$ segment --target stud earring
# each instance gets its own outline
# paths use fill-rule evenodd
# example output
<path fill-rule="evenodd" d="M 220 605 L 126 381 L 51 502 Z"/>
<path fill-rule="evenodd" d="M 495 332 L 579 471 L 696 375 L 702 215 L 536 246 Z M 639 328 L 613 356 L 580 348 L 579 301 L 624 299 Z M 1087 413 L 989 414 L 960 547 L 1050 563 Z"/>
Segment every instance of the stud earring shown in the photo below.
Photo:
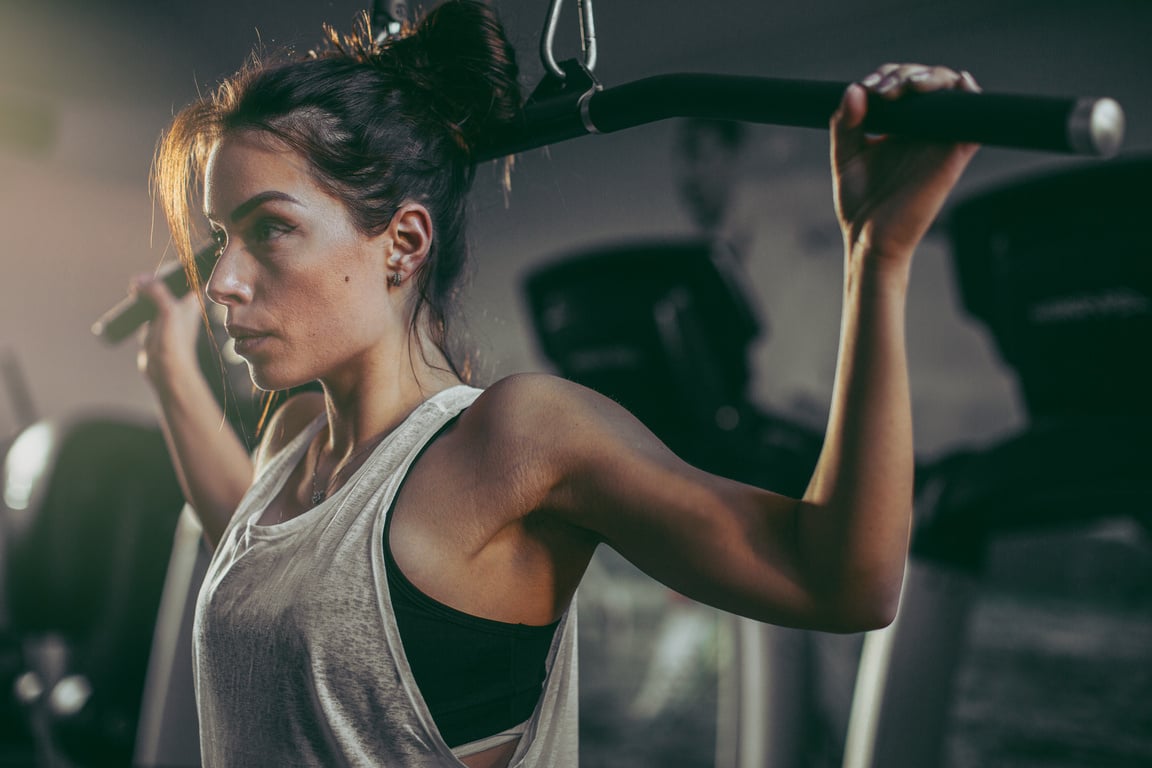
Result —
<path fill-rule="evenodd" d="M 394 272 L 389 275 L 388 280 L 389 284 L 394 287 L 399 287 L 401 284 L 403 279 L 400 272 Z"/>

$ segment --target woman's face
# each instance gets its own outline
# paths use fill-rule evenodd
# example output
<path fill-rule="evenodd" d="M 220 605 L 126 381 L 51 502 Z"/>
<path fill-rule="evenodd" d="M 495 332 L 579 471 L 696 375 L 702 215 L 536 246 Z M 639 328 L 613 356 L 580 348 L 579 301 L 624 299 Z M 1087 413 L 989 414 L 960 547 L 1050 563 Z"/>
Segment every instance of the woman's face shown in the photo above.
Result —
<path fill-rule="evenodd" d="M 356 363 L 368 364 L 371 352 L 401 326 L 388 295 L 386 260 L 392 244 L 388 233 L 368 238 L 355 228 L 344 205 L 316 184 L 303 157 L 266 135 L 244 132 L 225 136 L 215 147 L 206 166 L 205 212 L 223 251 L 206 287 L 209 299 L 226 307 L 226 324 L 237 353 L 247 361 L 254 383 L 264 389 L 281 389 L 354 371 Z"/>

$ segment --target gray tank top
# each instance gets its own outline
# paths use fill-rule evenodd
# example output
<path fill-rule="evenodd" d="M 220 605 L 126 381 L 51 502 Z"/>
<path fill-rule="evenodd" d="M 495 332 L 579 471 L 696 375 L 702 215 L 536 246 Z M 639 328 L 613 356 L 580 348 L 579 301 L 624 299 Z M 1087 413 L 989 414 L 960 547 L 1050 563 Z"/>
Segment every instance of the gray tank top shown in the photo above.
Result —
<path fill-rule="evenodd" d="M 271 460 L 242 501 L 215 552 L 198 599 L 194 629 L 194 662 L 203 766 L 461 766 L 439 734 L 409 669 L 391 607 L 382 549 L 383 527 L 397 491 L 414 458 L 439 429 L 477 398 L 482 390 L 459 385 L 429 398 L 389 435 L 336 493 L 298 517 L 276 525 L 258 525 L 256 521 L 281 488 L 325 422 L 322 415 Z M 549 655 L 544 691 L 510 764 L 514 766 L 577 766 L 576 616 L 574 600 L 558 626 Z"/>

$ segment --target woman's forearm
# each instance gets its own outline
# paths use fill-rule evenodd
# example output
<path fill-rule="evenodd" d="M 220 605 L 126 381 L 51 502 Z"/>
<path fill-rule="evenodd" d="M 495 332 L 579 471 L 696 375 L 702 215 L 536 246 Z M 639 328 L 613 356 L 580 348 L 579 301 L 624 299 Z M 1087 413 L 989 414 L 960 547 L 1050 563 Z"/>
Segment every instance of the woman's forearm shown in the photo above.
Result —
<path fill-rule="evenodd" d="M 910 258 L 885 258 L 859 249 L 847 259 L 840 351 L 831 411 L 824 446 L 798 521 L 799 553 L 812 583 L 848 628 L 881 626 L 891 621 L 898 601 L 911 524 L 914 462 L 909 385 L 905 348 L 905 308 Z"/>
<path fill-rule="evenodd" d="M 911 528 L 914 480 L 912 421 L 905 343 L 905 311 L 911 258 L 978 146 L 924 142 L 870 135 L 864 127 L 869 97 L 894 100 L 909 93 L 942 90 L 980 91 L 972 76 L 946 68 L 911 64 L 886 64 L 848 88 L 829 126 L 836 208 L 846 246 L 846 279 L 837 374 L 824 448 L 794 525 L 798 565 L 817 605 L 827 606 L 826 623 L 852 629 L 882 626 L 893 620 L 898 603 Z"/>
<path fill-rule="evenodd" d="M 208 384 L 195 365 L 171 363 L 167 372 L 150 376 L 160 409 L 162 427 L 185 498 L 200 518 L 207 539 L 215 545 L 253 478 L 253 462 L 248 452 L 225 417 Z"/>

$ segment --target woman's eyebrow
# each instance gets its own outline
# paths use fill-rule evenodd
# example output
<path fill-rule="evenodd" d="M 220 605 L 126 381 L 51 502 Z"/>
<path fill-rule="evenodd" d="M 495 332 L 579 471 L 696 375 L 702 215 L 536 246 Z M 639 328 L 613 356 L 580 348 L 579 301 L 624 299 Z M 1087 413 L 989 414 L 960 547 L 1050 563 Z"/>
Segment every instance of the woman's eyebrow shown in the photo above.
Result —
<path fill-rule="evenodd" d="M 247 200 L 236 207 L 229 215 L 229 220 L 233 223 L 238 222 L 264 203 L 270 201 L 283 201 L 299 205 L 300 203 L 297 199 L 286 193 L 274 190 L 270 190 L 255 194 Z M 215 214 L 210 211 L 205 211 L 205 217 L 210 220 L 216 220 Z"/>

